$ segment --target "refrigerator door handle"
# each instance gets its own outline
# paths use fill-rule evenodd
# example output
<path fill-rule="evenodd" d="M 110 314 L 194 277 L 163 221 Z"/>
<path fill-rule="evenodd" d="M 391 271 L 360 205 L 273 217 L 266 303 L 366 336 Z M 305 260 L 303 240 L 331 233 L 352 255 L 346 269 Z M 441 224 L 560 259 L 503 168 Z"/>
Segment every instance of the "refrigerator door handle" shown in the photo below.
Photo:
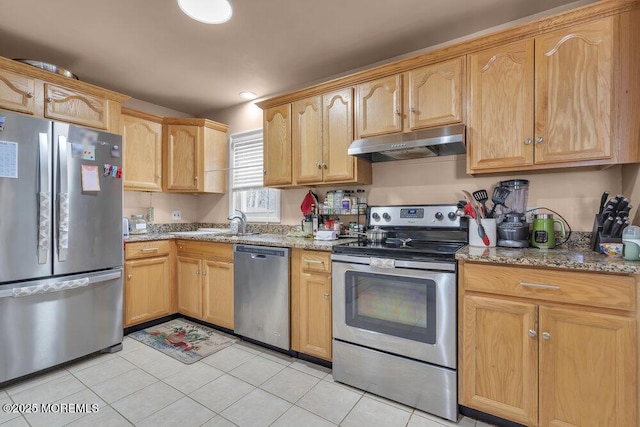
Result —
<path fill-rule="evenodd" d="M 69 211 L 68 177 L 67 162 L 67 140 L 65 136 L 60 135 L 58 139 L 59 158 L 60 170 L 60 184 L 58 198 L 59 207 L 58 224 L 58 261 L 62 262 L 66 261 L 68 253 Z"/>
<path fill-rule="evenodd" d="M 50 231 L 51 194 L 49 190 L 49 135 L 46 133 L 39 133 L 39 172 L 40 176 L 38 197 L 39 201 L 38 230 L 38 264 L 46 264 L 49 257 L 50 243 L 49 239 Z"/>

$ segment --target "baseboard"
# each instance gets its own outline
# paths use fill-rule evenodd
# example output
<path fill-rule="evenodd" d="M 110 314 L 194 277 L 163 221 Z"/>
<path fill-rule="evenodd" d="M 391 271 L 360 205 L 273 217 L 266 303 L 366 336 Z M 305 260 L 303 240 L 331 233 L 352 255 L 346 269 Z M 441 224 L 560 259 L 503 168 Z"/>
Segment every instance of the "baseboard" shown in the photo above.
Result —
<path fill-rule="evenodd" d="M 459 406 L 459 410 L 460 414 L 467 416 L 482 422 L 500 427 L 527 427 L 524 425 L 520 424 L 501 418 L 480 411 L 460 405 Z"/>

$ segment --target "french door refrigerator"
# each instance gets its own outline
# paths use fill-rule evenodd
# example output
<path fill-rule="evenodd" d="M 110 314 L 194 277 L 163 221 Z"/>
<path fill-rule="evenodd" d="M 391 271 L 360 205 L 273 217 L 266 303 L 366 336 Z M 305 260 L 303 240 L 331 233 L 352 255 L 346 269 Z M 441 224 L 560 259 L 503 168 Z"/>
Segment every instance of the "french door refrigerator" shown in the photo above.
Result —
<path fill-rule="evenodd" d="M 0 325 L 0 383 L 101 350 L 118 348 L 123 339 L 122 316 L 123 272 L 121 151 L 122 141 L 120 136 L 81 127 L 0 111 Z"/>

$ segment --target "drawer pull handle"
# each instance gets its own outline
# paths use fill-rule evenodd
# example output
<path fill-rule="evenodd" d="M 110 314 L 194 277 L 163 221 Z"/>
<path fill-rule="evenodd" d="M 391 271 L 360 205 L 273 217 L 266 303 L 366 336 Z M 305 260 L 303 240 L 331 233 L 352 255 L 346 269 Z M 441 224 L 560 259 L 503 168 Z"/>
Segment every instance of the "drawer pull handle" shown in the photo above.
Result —
<path fill-rule="evenodd" d="M 145 248 L 141 249 L 141 252 L 155 252 L 159 251 L 159 248 Z"/>
<path fill-rule="evenodd" d="M 556 285 L 541 284 L 526 282 L 520 282 L 520 285 L 524 287 L 528 287 L 541 289 L 556 290 L 560 290 L 560 286 Z"/>
<path fill-rule="evenodd" d="M 324 261 L 312 260 L 305 260 L 303 261 L 307 264 L 325 264 L 325 262 Z"/>
<path fill-rule="evenodd" d="M 549 340 L 551 338 L 551 334 L 547 332 L 543 332 L 542 334 L 542 338 L 546 340 Z"/>
<path fill-rule="evenodd" d="M 535 330 L 531 329 L 529 330 L 528 331 L 528 335 L 531 337 L 535 337 L 537 336 L 537 332 Z"/>

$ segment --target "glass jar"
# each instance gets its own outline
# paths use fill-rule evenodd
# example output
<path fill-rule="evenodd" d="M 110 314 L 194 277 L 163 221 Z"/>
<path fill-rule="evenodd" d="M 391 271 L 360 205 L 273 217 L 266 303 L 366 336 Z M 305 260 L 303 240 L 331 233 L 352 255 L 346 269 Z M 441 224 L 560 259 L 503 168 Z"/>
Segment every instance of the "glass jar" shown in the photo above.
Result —
<path fill-rule="evenodd" d="M 130 234 L 147 234 L 147 223 L 143 215 L 131 215 L 131 219 L 129 222 Z"/>

